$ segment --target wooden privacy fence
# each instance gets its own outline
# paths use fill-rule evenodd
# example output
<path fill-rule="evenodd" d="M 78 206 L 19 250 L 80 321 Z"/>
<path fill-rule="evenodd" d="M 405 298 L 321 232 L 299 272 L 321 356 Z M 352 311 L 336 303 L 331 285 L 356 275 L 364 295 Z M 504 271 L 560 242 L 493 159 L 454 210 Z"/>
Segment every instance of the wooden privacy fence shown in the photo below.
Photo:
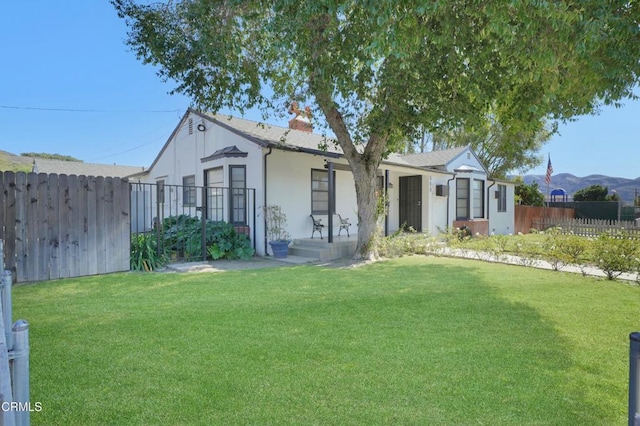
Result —
<path fill-rule="evenodd" d="M 531 229 L 543 230 L 541 220 L 540 218 L 575 218 L 575 210 L 572 208 L 548 207 L 544 207 L 520 205 L 515 205 L 515 224 L 514 228 L 516 233 L 529 233 Z"/>
<path fill-rule="evenodd" d="M 550 227 L 560 227 L 563 233 L 572 233 L 576 235 L 595 237 L 606 232 L 621 232 L 635 238 L 640 238 L 640 227 L 636 226 L 634 221 L 601 220 L 597 219 L 565 218 L 538 218 L 538 224 L 542 229 L 546 229 Z"/>
<path fill-rule="evenodd" d="M 12 271 L 17 282 L 37 281 L 91 275 L 129 270 L 130 237 L 129 192 L 129 183 L 119 178 L 48 174 L 0 172 L 0 238 L 5 240 L 5 267 Z"/>

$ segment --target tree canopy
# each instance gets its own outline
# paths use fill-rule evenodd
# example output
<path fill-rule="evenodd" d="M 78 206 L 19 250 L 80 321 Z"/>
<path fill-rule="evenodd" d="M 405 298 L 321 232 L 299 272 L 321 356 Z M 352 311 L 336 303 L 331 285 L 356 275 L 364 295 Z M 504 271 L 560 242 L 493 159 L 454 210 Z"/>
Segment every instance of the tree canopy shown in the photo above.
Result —
<path fill-rule="evenodd" d="M 591 186 L 578 190 L 574 193 L 573 198 L 574 201 L 606 201 L 608 193 L 608 187 L 600 185 L 591 185 Z"/>
<path fill-rule="evenodd" d="M 417 142 L 411 141 L 405 150 L 409 152 L 415 152 L 417 147 L 420 153 L 429 149 L 433 151 L 463 146 L 471 146 L 492 177 L 505 178 L 508 172 L 515 171 L 524 173 L 542 163 L 542 158 L 539 154 L 541 148 L 550 138 L 555 131 L 556 125 L 548 125 L 546 120 L 542 120 L 535 126 L 528 130 L 519 130 L 513 131 L 507 125 L 497 122 L 494 116 L 487 116 L 483 122 L 477 125 L 437 131 L 427 134 L 423 134 Z"/>
<path fill-rule="evenodd" d="M 323 116 L 353 170 L 358 204 L 358 253 L 366 257 L 375 255 L 370 239 L 375 230 L 375 177 L 382 157 L 406 137 L 414 138 L 419 130 L 436 131 L 474 125 L 491 112 L 499 123 L 508 123 L 512 131 L 530 131 L 542 118 L 565 119 L 592 111 L 599 102 L 610 103 L 631 95 L 640 70 L 639 3 L 613 0 L 537 1 L 495 1 L 470 2 L 462 0 L 414 1 L 379 0 L 374 2 L 338 1 L 181 0 L 162 4 L 140 5 L 131 0 L 111 0 L 118 13 L 130 25 L 128 43 L 143 62 L 157 66 L 160 77 L 177 81 L 176 91 L 190 96 L 197 107 L 215 112 L 224 107 L 241 112 L 258 105 L 267 114 L 293 100 L 313 104 L 315 116 Z"/>
<path fill-rule="evenodd" d="M 536 182 L 529 184 L 524 183 L 523 177 L 518 176 L 515 180 L 516 183 L 515 192 L 516 203 L 518 204 L 532 206 L 544 206 L 544 196 Z"/>

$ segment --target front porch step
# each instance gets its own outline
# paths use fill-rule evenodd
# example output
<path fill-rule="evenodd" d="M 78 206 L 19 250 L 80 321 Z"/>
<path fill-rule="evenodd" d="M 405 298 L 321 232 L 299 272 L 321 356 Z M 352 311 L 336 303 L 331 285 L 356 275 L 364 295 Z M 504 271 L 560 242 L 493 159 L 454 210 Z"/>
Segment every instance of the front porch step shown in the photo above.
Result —
<path fill-rule="evenodd" d="M 330 251 L 331 250 L 317 247 L 301 246 L 296 245 L 295 242 L 289 248 L 289 254 L 303 257 L 320 261 L 327 261 L 331 260 L 330 257 Z"/>
<path fill-rule="evenodd" d="M 327 238 L 322 239 L 318 238 L 298 239 L 294 240 L 289 249 L 290 253 L 301 256 L 318 259 L 321 261 L 327 261 L 351 257 L 355 252 L 357 241 L 355 237 L 334 237 L 334 242 L 330 244 Z"/>

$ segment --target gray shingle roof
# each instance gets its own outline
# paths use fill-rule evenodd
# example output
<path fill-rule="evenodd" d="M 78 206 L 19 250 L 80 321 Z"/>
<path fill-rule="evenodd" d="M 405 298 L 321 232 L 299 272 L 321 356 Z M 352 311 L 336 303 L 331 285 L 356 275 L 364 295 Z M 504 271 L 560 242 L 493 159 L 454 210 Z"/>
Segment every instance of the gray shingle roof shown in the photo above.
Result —
<path fill-rule="evenodd" d="M 304 152 L 331 157 L 339 157 L 343 155 L 343 151 L 334 138 L 319 134 L 302 131 L 220 114 L 205 113 L 189 108 L 183 116 L 182 121 L 191 113 L 199 116 L 245 138 L 252 141 L 260 146 Z M 457 148 L 439 153 L 419 154 L 419 157 L 411 158 L 393 153 L 388 156 L 383 163 L 415 168 L 423 168 L 428 167 L 443 172 L 443 168 L 435 167 L 431 164 L 442 166 L 466 148 Z M 148 173 L 154 166 L 178 130 L 180 126 L 177 126 L 173 133 L 152 164 L 144 173 Z M 434 158 L 429 159 L 431 154 L 434 154 Z"/>
<path fill-rule="evenodd" d="M 89 163 L 70 161 L 65 161 L 39 158 L 35 158 L 35 164 L 38 173 L 93 176 L 110 177 L 123 177 L 144 171 L 144 167 L 132 166 L 126 166 L 103 164 Z"/>
<path fill-rule="evenodd" d="M 423 153 L 409 154 L 402 157 L 406 162 L 414 166 L 444 169 L 447 164 L 458 156 L 468 148 L 465 146 L 463 147 L 457 147 L 445 150 L 434 151 Z"/>
<path fill-rule="evenodd" d="M 340 146 L 335 143 L 333 138 L 317 134 L 258 122 L 241 118 L 218 114 L 203 113 L 195 110 L 190 111 L 216 123 L 234 132 L 250 138 L 261 146 L 273 146 L 282 149 L 288 149 L 321 154 L 331 156 L 341 156 L 343 152 Z M 418 168 L 431 168 L 444 171 L 446 164 L 464 151 L 468 147 L 461 147 L 447 150 L 419 154 L 403 155 L 392 153 L 382 163 L 401 165 Z M 326 146 L 326 152 L 321 149 L 322 145 Z"/>
<path fill-rule="evenodd" d="M 207 118 L 232 131 L 248 136 L 257 143 L 263 146 L 276 146 L 283 149 L 287 149 L 324 152 L 320 147 L 326 145 L 326 153 L 342 154 L 341 148 L 333 143 L 333 139 L 326 136 L 299 130 L 295 130 L 287 128 L 220 114 L 210 114 L 194 111 L 195 113 Z"/>

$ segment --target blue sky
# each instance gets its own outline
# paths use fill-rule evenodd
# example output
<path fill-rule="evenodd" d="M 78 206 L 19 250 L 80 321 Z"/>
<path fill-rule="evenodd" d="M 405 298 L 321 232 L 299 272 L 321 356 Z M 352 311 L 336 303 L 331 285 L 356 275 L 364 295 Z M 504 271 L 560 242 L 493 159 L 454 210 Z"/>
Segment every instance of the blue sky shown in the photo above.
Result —
<path fill-rule="evenodd" d="M 112 163 L 127 165 L 149 166 L 188 106 L 190 100 L 181 95 L 168 95 L 174 85 L 161 82 L 153 68 L 138 61 L 124 43 L 127 29 L 107 0 L 67 0 L 60 2 L 33 0 L 28 2 L 3 2 L 0 17 L 0 149 L 18 154 L 25 152 L 44 152 L 70 155 L 87 162 Z M 599 174 L 629 178 L 640 178 L 640 102 L 626 101 L 623 108 L 603 108 L 598 116 L 579 117 L 577 121 L 560 126 L 560 132 L 541 150 L 545 158 L 542 165 L 528 173 L 545 174 L 546 156 L 550 154 L 555 174 L 565 172 L 580 176 Z M 272 124 L 285 125 L 284 121 L 273 118 Z M 259 114 L 245 116 L 259 121 Z"/>

